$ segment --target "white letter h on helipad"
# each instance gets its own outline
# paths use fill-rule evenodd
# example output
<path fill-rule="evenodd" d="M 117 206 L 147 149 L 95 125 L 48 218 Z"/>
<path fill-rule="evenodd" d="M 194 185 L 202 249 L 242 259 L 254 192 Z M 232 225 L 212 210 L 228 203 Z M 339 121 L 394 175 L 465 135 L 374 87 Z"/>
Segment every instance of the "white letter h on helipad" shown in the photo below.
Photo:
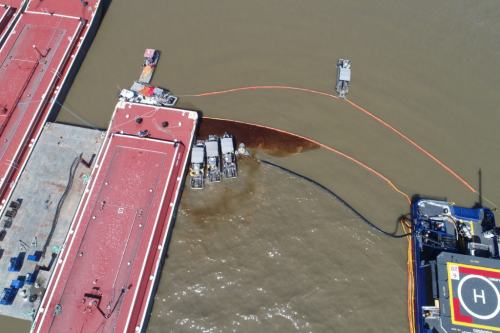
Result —
<path fill-rule="evenodd" d="M 476 294 L 476 289 L 472 289 L 474 290 L 474 299 L 476 304 L 477 302 L 477 298 L 482 298 L 483 302 L 484 305 L 485 303 L 485 298 L 484 291 L 483 289 L 481 295 Z"/>

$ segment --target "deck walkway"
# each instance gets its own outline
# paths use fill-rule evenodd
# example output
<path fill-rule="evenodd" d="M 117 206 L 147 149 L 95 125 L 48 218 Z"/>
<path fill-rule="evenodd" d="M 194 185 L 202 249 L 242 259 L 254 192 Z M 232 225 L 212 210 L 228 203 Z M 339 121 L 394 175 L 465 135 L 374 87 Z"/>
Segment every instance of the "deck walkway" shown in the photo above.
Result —
<path fill-rule="evenodd" d="M 94 160 L 103 140 L 99 131 L 48 122 L 40 138 L 14 191 L 10 201 L 6 203 L 7 207 L 0 218 L 0 232 L 5 231 L 5 237 L 0 243 L 0 292 L 11 285 L 12 280 L 25 280 L 28 273 L 33 273 L 37 265 L 41 266 L 36 280 L 40 282 L 40 288 L 30 285 L 25 285 L 19 291 L 12 305 L 0 305 L 0 314 L 19 318 L 30 319 L 27 314 L 38 308 L 40 299 L 55 263 L 56 257 L 52 258 L 53 248 L 61 246 L 66 238 L 67 232 L 85 188 L 82 178 L 90 174 L 91 169 L 80 163 L 73 163 L 80 155 L 86 161 Z M 20 272 L 9 272 L 10 257 L 25 256 Z M 73 172 L 73 182 L 63 201 L 57 218 L 58 207 L 68 187 L 71 168 Z M 28 255 L 42 256 L 39 262 L 27 261 Z M 8 208 L 13 201 L 12 207 L 20 204 L 19 209 Z M 29 295 L 36 295 L 36 300 L 31 302 L 35 296 L 29 299 Z M 15 211 L 15 217 L 11 218 L 5 215 L 12 215 Z M 23 290 L 26 290 L 26 300 L 23 295 Z M 19 241 L 25 242 L 23 247 Z M 46 272 L 44 268 L 51 268 Z"/>

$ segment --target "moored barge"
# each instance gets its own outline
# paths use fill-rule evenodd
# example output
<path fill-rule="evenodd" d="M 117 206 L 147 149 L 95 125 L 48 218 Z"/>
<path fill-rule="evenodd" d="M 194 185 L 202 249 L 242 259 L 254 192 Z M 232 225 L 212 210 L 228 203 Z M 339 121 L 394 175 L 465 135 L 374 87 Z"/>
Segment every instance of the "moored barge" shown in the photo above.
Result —
<path fill-rule="evenodd" d="M 19 1 L 15 4 L 10 0 L 8 5 L 21 11 L 12 18 L 4 29 L 0 51 L 0 87 L 0 166 L 0 210 L 4 209 L 35 143 L 40 135 L 44 123 L 51 117 L 55 117 L 64 99 L 97 30 L 102 11 L 101 1 L 97 0 L 78 1 L 48 0 L 41 1 L 33 0 L 26 2 Z"/>
<path fill-rule="evenodd" d="M 0 47 L 4 43 L 10 33 L 12 28 L 16 22 L 23 12 L 29 0 L 2 0 L 0 4 Z"/>
<path fill-rule="evenodd" d="M 155 289 L 158 282 L 165 253 L 186 171 L 190 148 L 194 139 L 198 115 L 192 111 L 148 106 L 121 101 L 117 105 L 86 189 L 57 262 L 56 267 L 35 319 L 32 332 L 145 332 Z M 178 125 L 167 131 L 156 125 L 167 121 Z M 145 137 L 139 133 L 148 133 Z"/>
<path fill-rule="evenodd" d="M 414 330 L 418 333 L 473 332 L 487 333 L 500 330 L 500 264 L 497 234 L 500 228 L 496 227 L 494 213 L 489 208 L 464 208 L 445 201 L 425 199 L 418 199 L 412 205 L 412 232 L 413 236 L 411 240 L 413 280 L 414 289 L 410 294 L 410 303 L 413 308 L 411 312 L 414 316 Z"/>

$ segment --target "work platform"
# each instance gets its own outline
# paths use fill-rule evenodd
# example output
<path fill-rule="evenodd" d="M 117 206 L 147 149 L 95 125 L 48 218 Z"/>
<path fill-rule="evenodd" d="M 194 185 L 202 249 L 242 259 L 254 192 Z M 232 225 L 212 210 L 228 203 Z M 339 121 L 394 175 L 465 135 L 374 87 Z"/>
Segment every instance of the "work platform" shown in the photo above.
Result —
<path fill-rule="evenodd" d="M 198 115 L 192 111 L 119 102 L 115 110 L 104 142 L 91 174 L 91 178 L 76 214 L 46 293 L 36 317 L 33 332 L 121 332 L 145 332 L 154 291 L 159 278 L 168 238 L 171 232 L 176 209 L 179 201 L 190 151 L 196 130 Z"/>
<path fill-rule="evenodd" d="M 56 263 L 57 253 L 63 244 L 86 185 L 91 169 L 84 164 L 94 160 L 103 140 L 99 131 L 61 124 L 47 123 L 37 143 L 16 187 L 9 201 L 4 203 L 6 207 L 0 219 L 0 231 L 3 235 L 3 239 L 0 243 L 0 293 L 11 286 L 13 281 L 20 288 L 14 288 L 15 297 L 11 305 L 0 305 L 0 314 L 30 320 L 30 314 L 37 310 L 48 280 Z M 11 258 L 19 258 L 17 267 L 15 261 L 11 262 Z M 79 162 L 79 157 L 83 158 L 84 162 Z M 26 289 L 26 295 L 22 294 Z M 39 288 L 34 287 L 39 284 Z"/>

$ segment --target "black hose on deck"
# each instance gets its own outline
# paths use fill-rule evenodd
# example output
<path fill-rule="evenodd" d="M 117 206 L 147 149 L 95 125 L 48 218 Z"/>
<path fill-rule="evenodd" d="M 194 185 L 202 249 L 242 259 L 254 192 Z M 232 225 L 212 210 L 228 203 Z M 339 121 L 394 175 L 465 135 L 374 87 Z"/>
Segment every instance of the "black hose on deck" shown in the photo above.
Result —
<path fill-rule="evenodd" d="M 377 231 L 387 236 L 394 238 L 402 238 L 415 235 L 414 232 L 401 235 L 394 235 L 387 232 L 379 228 L 369 221 L 354 209 L 346 202 L 329 189 L 315 181 L 278 165 L 272 163 L 258 158 L 258 161 L 263 163 L 277 168 L 287 172 L 293 175 L 303 179 L 321 188 L 327 192 L 339 201 L 356 215 L 364 222 Z"/>
<path fill-rule="evenodd" d="M 72 164 L 69 171 L 69 176 L 67 186 L 64 192 L 59 201 L 53 220 L 51 228 L 46 241 L 43 247 L 42 253 L 42 257 L 45 257 L 45 253 L 54 233 L 59 217 L 59 215 L 65 200 L 68 194 L 71 189 L 76 171 L 78 166 L 81 155 L 80 155 L 75 158 Z"/>

